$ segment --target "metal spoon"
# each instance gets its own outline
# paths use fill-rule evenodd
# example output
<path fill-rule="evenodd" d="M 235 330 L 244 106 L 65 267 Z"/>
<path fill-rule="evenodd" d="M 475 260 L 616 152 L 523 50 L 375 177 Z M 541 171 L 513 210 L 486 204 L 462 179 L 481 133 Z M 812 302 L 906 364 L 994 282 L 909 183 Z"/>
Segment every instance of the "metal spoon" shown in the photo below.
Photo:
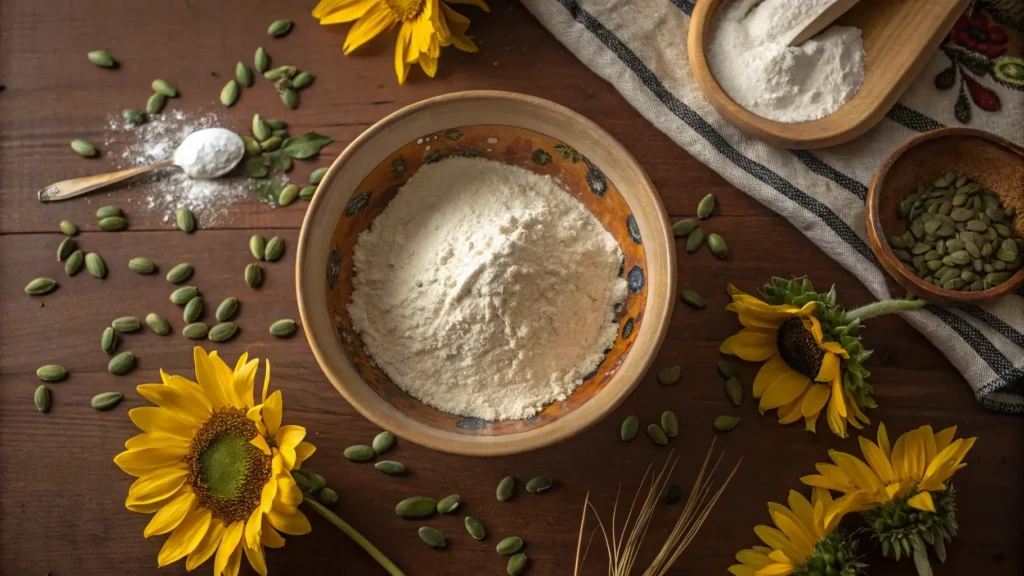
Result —
<path fill-rule="evenodd" d="M 167 160 L 159 163 L 115 172 L 67 180 L 55 183 L 39 191 L 37 195 L 40 202 L 50 202 L 59 201 L 78 196 L 153 170 L 177 165 L 174 160 Z M 241 161 L 245 152 L 244 144 L 240 137 L 231 132 L 233 139 L 229 139 L 230 147 L 225 153 L 230 157 L 230 162 L 224 163 L 227 168 L 215 174 L 208 175 L 212 179 L 228 173 Z M 204 137 L 204 133 L 214 130 L 230 132 L 221 128 L 210 128 L 192 133 L 179 145 L 178 149 L 182 148 L 187 140 Z"/>

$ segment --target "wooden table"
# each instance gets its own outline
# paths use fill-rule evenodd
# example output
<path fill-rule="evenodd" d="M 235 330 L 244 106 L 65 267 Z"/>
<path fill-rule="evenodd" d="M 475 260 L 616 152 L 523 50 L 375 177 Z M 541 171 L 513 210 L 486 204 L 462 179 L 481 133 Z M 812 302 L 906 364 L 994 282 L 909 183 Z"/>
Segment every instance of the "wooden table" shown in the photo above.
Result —
<path fill-rule="evenodd" d="M 648 463 L 661 464 L 669 453 L 640 438 L 628 445 L 617 441 L 618 423 L 629 413 L 651 422 L 665 408 L 680 413 L 682 432 L 672 445 L 682 459 L 677 481 L 686 487 L 713 437 L 710 420 L 731 411 L 714 370 L 719 342 L 738 327 L 724 307 L 727 282 L 752 291 L 772 275 L 808 273 L 819 287 L 835 283 L 844 302 L 854 305 L 868 300 L 868 291 L 790 225 L 722 180 L 645 121 L 608 85 L 585 68 L 517 4 L 495 1 L 490 16 L 463 5 L 481 49 L 475 56 L 445 49 L 437 79 L 430 81 L 417 69 L 406 86 L 396 86 L 392 64 L 393 36 L 376 41 L 352 58 L 341 55 L 346 26 L 321 28 L 307 14 L 313 2 L 146 2 L 111 0 L 60 3 L 6 0 L 0 11 L 0 184 L 0 573 L 16 575 L 156 574 L 156 556 L 165 537 L 141 538 L 149 517 L 129 512 L 122 506 L 131 480 L 111 462 L 135 430 L 126 411 L 143 403 L 133 386 L 159 380 L 158 368 L 186 375 L 192 368 L 190 343 L 178 335 L 161 338 L 149 332 L 129 335 L 125 346 L 140 357 L 138 370 L 125 377 L 110 376 L 99 343 L 100 331 L 115 316 L 161 312 L 180 330 L 180 311 L 167 301 L 169 286 L 160 276 L 138 277 L 125 266 L 133 256 L 147 255 L 167 270 L 174 262 L 193 261 L 197 269 L 194 281 L 214 303 L 231 294 L 242 299 L 241 336 L 218 348 L 231 360 L 244 350 L 274 362 L 274 386 L 284 390 L 286 422 L 305 425 L 319 450 L 309 463 L 342 495 L 337 511 L 410 574 L 504 574 L 504 560 L 492 550 L 497 536 L 516 534 L 527 540 L 532 574 L 571 575 L 581 509 L 586 491 L 608 512 L 618 482 L 631 495 Z M 173 81 L 184 94 L 171 108 L 218 110 L 227 127 L 246 132 L 254 111 L 286 118 L 295 133 L 313 129 L 336 138 L 319 163 L 303 163 L 292 171 L 297 180 L 335 155 L 367 126 L 404 105 L 438 94 L 467 89 L 502 89 L 544 96 L 596 120 L 631 151 L 649 172 L 673 218 L 692 215 L 701 196 L 716 193 L 722 213 L 709 223 L 730 241 L 730 259 L 719 263 L 707 252 L 680 257 L 679 283 L 704 293 L 710 305 L 702 312 L 678 306 L 656 365 L 683 364 L 683 383 L 666 389 L 650 374 L 617 413 L 578 437 L 535 453 L 485 460 L 444 455 L 401 441 L 394 456 L 414 471 L 406 478 L 391 478 L 341 458 L 346 445 L 367 442 L 377 431 L 341 399 L 321 373 L 303 337 L 273 341 L 265 331 L 273 319 L 297 316 L 293 282 L 294 248 L 306 203 L 275 210 L 253 200 L 238 203 L 222 223 L 187 236 L 130 201 L 141 189 L 121 189 L 59 204 L 39 205 L 34 191 L 51 182 L 111 168 L 110 159 L 84 160 L 68 149 L 75 136 L 102 141 L 109 114 L 144 103 L 156 76 Z M 886 424 L 894 435 L 925 423 L 980 437 L 957 481 L 961 533 L 937 574 L 1019 575 L 1024 569 L 1021 545 L 1024 534 L 1024 420 L 983 411 L 958 373 L 923 337 L 897 317 L 873 321 L 867 333 L 878 408 L 869 416 Z M 760 416 L 748 400 L 738 430 L 718 438 L 727 463 L 744 458 L 738 475 L 673 574 L 723 574 L 736 550 L 756 543 L 751 527 L 768 520 L 765 502 L 782 499 L 831 447 L 856 451 L 856 440 L 839 441 L 820 422 L 817 436 Z M 359 548 L 314 514 L 313 531 L 268 554 L 271 574 L 382 574 Z M 279 62 L 293 62 L 318 74 L 297 112 L 286 112 L 270 88 L 248 91 L 231 110 L 222 109 L 216 98 L 238 59 L 248 62 L 260 44 Z M 460 492 L 466 511 L 484 520 L 492 535 L 484 544 L 467 538 L 460 515 L 430 521 L 451 536 L 448 551 L 427 550 L 416 535 L 417 522 L 400 521 L 392 511 L 398 499 L 417 494 L 440 496 Z M 111 270 L 104 282 L 83 273 L 68 279 L 54 256 L 62 218 L 81 226 L 80 244 L 103 255 Z M 282 263 L 270 265 L 263 290 L 250 292 L 242 282 L 249 235 L 282 235 L 289 249 Z M 556 488 L 540 496 L 521 494 L 513 503 L 496 503 L 494 485 L 508 473 L 523 479 L 546 473 L 557 478 Z M 53 412 L 41 415 L 32 405 L 37 366 L 57 361 L 72 371 L 68 381 L 54 385 Z M 92 212 L 108 202 L 127 207 L 131 230 L 119 233 L 98 232 Z M 91 395 L 112 389 L 126 393 L 126 400 L 113 412 L 97 413 L 88 406 Z M 29 279 L 43 274 L 60 280 L 61 288 L 43 299 L 21 292 Z M 102 46 L 124 63 L 114 72 L 90 66 L 84 53 Z M 276 18 L 293 18 L 297 27 L 285 40 L 268 39 L 264 29 Z M 648 537 L 647 553 L 659 544 L 676 509 L 661 511 Z M 912 565 L 878 561 L 871 574 L 914 574 Z M 602 553 L 588 559 L 588 574 L 602 574 Z M 750 384 L 756 368 L 743 366 L 743 380 Z M 185 574 L 182 562 L 159 573 Z"/>

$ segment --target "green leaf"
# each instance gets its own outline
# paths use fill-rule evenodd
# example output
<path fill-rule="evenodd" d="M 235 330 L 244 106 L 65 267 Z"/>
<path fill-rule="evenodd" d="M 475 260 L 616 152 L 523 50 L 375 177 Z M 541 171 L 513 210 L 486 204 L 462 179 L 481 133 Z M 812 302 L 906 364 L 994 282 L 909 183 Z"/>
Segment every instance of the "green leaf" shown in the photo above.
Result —
<path fill-rule="evenodd" d="M 263 156 L 264 164 L 280 171 L 287 171 L 291 169 L 292 165 L 292 158 L 282 149 L 280 149 L 275 151 L 266 153 Z"/>
<path fill-rule="evenodd" d="M 322 148 L 333 142 L 332 138 L 313 132 L 308 132 L 297 137 L 286 139 L 282 144 L 280 149 L 289 156 L 296 159 L 304 159 L 312 157 L 318 154 Z"/>
<path fill-rule="evenodd" d="M 946 558 L 946 554 L 945 543 L 943 538 L 941 532 L 937 536 L 937 537 L 933 535 L 934 543 L 934 548 L 936 555 L 940 562 L 945 563 Z"/>
<path fill-rule="evenodd" d="M 913 558 L 916 570 L 919 576 L 932 576 L 933 574 L 927 555 L 927 550 L 923 547 L 919 548 L 915 547 L 913 554 Z"/>
<path fill-rule="evenodd" d="M 256 193 L 260 202 L 264 203 L 277 202 L 277 198 L 284 186 L 284 185 L 276 179 L 269 179 L 264 181 L 263 181 L 257 186 Z"/>
<path fill-rule="evenodd" d="M 264 162 L 264 159 L 260 157 L 255 157 L 247 159 L 245 167 L 246 172 L 250 178 L 265 178 L 268 174 L 269 171 L 267 166 Z"/>

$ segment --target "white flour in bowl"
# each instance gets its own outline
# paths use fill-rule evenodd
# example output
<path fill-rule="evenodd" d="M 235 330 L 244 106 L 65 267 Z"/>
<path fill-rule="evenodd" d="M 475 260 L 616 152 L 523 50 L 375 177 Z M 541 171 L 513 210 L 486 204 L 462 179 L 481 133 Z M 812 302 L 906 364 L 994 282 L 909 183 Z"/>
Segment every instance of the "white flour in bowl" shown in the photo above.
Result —
<path fill-rule="evenodd" d="M 354 251 L 354 289 L 348 311 L 371 356 L 402 390 L 445 412 L 491 420 L 521 419 L 533 416 L 546 405 L 569 395 L 600 363 L 617 336 L 616 310 L 626 298 L 627 282 L 618 275 L 624 254 L 598 220 L 554 179 L 494 161 L 471 158 L 452 158 L 423 166 L 360 237 Z"/>

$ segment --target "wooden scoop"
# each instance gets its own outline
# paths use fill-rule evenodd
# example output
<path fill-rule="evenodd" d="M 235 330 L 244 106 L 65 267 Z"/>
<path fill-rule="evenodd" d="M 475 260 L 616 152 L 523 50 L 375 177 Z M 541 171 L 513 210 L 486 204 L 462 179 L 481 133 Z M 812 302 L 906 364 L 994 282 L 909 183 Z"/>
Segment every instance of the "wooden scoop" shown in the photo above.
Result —
<path fill-rule="evenodd" d="M 792 31 L 796 34 L 788 44 L 792 47 L 799 46 L 804 42 L 815 36 L 829 26 L 856 4 L 860 0 L 834 0 L 836 1 L 815 17 L 804 23 L 802 28 Z"/>

